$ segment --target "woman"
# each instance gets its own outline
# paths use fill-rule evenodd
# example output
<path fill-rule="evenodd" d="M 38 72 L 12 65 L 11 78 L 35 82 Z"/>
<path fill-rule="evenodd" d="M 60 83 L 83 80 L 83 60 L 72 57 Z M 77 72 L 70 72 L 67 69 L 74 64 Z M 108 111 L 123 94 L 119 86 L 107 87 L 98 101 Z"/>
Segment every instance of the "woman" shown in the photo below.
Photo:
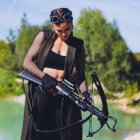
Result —
<path fill-rule="evenodd" d="M 84 99 L 89 99 L 90 95 L 88 91 L 87 92 L 87 87 L 85 77 L 85 50 L 83 45 L 83 41 L 73 36 L 72 32 L 73 30 L 73 20 L 72 13 L 69 9 L 65 8 L 61 8 L 52 10 L 50 17 L 52 24 L 52 28 L 49 30 L 44 30 L 38 33 L 33 42 L 26 55 L 24 60 L 23 67 L 35 76 L 41 79 L 44 86 L 46 90 L 40 91 L 37 87 L 39 86 L 29 83 L 29 91 L 28 95 L 29 99 L 28 103 L 26 98 L 23 128 L 21 140 L 26 140 L 72 140 L 82 140 L 82 126 L 78 126 L 72 129 L 59 133 L 50 134 L 46 133 L 40 133 L 35 130 L 33 126 L 33 122 L 36 122 L 37 126 L 40 130 L 53 130 L 62 128 L 68 126 L 73 123 L 81 119 L 81 113 L 79 108 L 75 106 L 72 102 L 57 94 L 56 86 L 58 82 L 63 80 L 65 78 L 71 82 L 75 85 L 75 89 L 78 88 L 82 94 Z M 29 101 L 33 109 L 29 109 Z"/>

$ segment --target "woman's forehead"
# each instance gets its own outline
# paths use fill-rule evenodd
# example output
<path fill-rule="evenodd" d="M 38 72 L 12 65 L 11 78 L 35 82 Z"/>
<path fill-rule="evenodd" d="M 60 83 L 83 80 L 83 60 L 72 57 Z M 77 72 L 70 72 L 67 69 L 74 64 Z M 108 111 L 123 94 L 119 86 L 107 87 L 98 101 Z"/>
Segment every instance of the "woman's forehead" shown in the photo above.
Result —
<path fill-rule="evenodd" d="M 54 23 L 54 27 L 57 29 L 65 29 L 72 26 L 71 22 L 61 22 L 63 23 L 55 24 Z"/>

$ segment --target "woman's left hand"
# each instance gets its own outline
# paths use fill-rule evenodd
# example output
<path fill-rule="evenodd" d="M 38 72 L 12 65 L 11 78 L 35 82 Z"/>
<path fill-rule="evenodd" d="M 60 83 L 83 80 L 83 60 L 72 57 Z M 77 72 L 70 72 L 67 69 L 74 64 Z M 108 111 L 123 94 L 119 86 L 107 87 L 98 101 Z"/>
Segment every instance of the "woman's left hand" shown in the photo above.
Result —
<path fill-rule="evenodd" d="M 91 104 L 92 104 L 93 100 L 89 92 L 88 91 L 84 91 L 82 94 L 82 99 L 87 102 Z"/>

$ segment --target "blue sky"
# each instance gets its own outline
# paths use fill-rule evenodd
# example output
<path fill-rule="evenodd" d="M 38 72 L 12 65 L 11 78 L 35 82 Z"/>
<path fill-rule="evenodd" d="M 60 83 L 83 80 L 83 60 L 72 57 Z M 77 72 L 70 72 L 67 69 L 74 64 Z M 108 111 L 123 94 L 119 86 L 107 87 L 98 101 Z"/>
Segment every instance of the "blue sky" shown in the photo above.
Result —
<path fill-rule="evenodd" d="M 73 11 L 74 21 L 75 23 L 80 14 L 81 10 L 84 8 L 95 8 L 100 9 L 103 13 L 108 22 L 113 22 L 114 18 L 117 22 L 117 24 L 121 33 L 127 44 L 127 45 L 131 51 L 136 52 L 140 52 L 140 1 L 138 0 L 68 0 L 16 0 L 1 0 L 0 3 L 0 39 L 1 39 L 5 40 L 6 36 L 7 36 L 10 28 L 15 29 L 19 27 L 20 25 L 20 20 L 24 12 L 25 13 L 26 13 L 30 23 L 32 24 L 39 25 L 44 23 L 49 17 L 50 11 L 55 8 L 63 7 L 67 7 Z"/>

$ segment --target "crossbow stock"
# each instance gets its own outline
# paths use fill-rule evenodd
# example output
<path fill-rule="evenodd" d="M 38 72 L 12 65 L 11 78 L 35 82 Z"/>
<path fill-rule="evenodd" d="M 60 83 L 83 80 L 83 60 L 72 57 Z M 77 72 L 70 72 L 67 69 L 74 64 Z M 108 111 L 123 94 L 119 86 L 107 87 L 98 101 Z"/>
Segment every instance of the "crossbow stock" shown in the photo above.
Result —
<path fill-rule="evenodd" d="M 100 82 L 96 73 L 94 73 L 90 76 L 92 76 L 92 79 L 95 84 L 100 96 L 102 104 L 102 110 L 101 110 L 94 105 L 90 104 L 82 99 L 82 97 L 81 97 L 76 93 L 74 89 L 74 85 L 68 81 L 64 79 L 63 81 L 59 82 L 57 86 L 56 87 L 58 90 L 58 94 L 60 94 L 63 96 L 64 96 L 69 99 L 83 111 L 87 111 L 90 112 L 90 115 L 84 119 L 72 124 L 69 126 L 62 128 L 54 130 L 41 130 L 38 128 L 37 127 L 35 123 L 32 125 L 34 125 L 34 129 L 38 132 L 43 133 L 59 133 L 77 126 L 77 125 L 81 125 L 85 123 L 86 122 L 91 119 L 92 115 L 95 115 L 98 119 L 100 121 L 100 125 L 102 125 L 95 131 L 89 131 L 88 137 L 91 137 L 101 129 L 106 124 L 109 129 L 114 132 L 116 131 L 115 128 L 117 121 L 117 119 L 109 115 L 107 103 L 105 94 L 102 87 Z M 41 88 L 42 88 L 42 84 L 41 80 L 35 77 L 28 72 L 29 71 L 24 70 L 18 75 L 22 78 L 37 84 Z M 112 120 L 114 123 L 112 126 L 112 127 L 108 124 L 108 120 Z"/>

